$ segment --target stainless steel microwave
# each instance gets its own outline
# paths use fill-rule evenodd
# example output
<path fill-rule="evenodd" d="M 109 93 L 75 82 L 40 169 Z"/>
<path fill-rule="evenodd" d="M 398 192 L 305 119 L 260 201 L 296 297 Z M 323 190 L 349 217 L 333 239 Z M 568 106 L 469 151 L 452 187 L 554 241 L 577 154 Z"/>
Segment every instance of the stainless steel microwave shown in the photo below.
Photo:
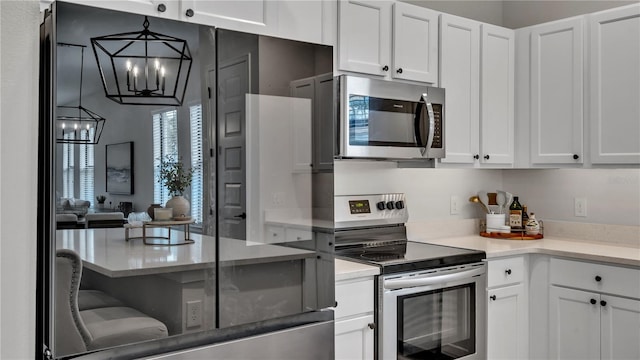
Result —
<path fill-rule="evenodd" d="M 445 91 L 441 88 L 372 79 L 346 75 L 338 76 L 339 96 L 338 156 L 345 158 L 369 158 L 398 159 L 441 158 L 445 156 Z"/>

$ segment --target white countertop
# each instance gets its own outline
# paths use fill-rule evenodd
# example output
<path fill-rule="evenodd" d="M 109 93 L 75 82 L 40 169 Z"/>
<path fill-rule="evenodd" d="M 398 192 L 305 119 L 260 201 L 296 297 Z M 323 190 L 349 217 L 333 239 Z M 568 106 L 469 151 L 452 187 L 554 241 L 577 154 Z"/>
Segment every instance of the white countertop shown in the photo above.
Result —
<path fill-rule="evenodd" d="M 339 259 L 335 259 L 335 281 L 349 280 L 349 279 L 373 276 L 380 274 L 380 269 L 376 266 L 368 265 L 346 260 Z"/>
<path fill-rule="evenodd" d="M 410 239 L 413 241 L 485 251 L 488 259 L 517 255 L 532 254 L 541 254 L 566 257 L 584 260 L 603 262 L 615 264 L 640 267 L 640 247 L 627 245 L 598 242 L 590 242 L 565 238 L 549 237 L 538 240 L 509 240 L 488 238 L 475 235 L 449 237 L 424 240 L 419 239 Z M 380 272 L 378 267 L 336 258 L 335 263 L 335 281 L 378 275 Z"/>
<path fill-rule="evenodd" d="M 176 246 L 156 245 L 144 245 L 142 239 L 133 239 L 125 241 L 125 228 L 102 228 L 96 229 L 56 230 L 56 248 L 64 248 L 77 251 L 86 267 L 110 277 L 119 277 L 193 270 L 205 269 L 214 267 L 216 250 L 214 237 L 191 233 L 190 237 L 196 243 Z M 227 262 L 231 265 L 239 265 L 302 259 L 315 256 L 315 252 L 276 245 L 257 244 L 235 239 L 221 238 L 219 246 L 221 263 Z M 147 234 L 166 234 L 166 229 L 155 228 L 147 230 Z M 172 230 L 172 240 L 180 239 L 183 232 Z M 131 236 L 138 236 L 132 232 Z"/>
<path fill-rule="evenodd" d="M 622 265 L 640 266 L 640 247 L 600 242 L 590 242 L 563 238 L 547 237 L 537 240 L 508 240 L 488 238 L 474 235 L 466 236 L 424 240 L 418 239 L 410 239 L 414 241 L 486 251 L 488 259 L 499 257 L 534 253 L 567 257 L 586 260 L 605 262 Z"/>

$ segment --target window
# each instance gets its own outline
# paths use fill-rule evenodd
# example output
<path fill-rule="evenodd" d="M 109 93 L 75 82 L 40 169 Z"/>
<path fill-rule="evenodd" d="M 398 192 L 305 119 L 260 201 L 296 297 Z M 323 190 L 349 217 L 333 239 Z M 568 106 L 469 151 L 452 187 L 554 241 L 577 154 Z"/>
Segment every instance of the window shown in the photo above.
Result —
<path fill-rule="evenodd" d="M 62 198 L 76 198 L 89 201 L 93 204 L 94 198 L 94 146 L 85 144 L 62 143 Z M 72 132 L 64 135 L 65 140 L 74 140 L 76 135 Z M 89 136 L 93 136 L 93 133 L 89 134 L 85 132 L 80 132 L 81 139 L 85 139 Z"/>
<path fill-rule="evenodd" d="M 161 162 L 168 156 L 178 159 L 178 143 L 177 120 L 177 110 L 167 111 L 153 114 L 153 139 L 154 173 L 154 203 L 164 204 L 169 200 L 170 196 L 169 191 L 164 187 L 162 183 L 158 182 Z"/>
<path fill-rule="evenodd" d="M 62 178 L 62 198 L 74 198 L 74 187 L 75 167 L 74 144 L 66 143 L 62 143 L 63 150 L 62 159 L 63 163 Z M 70 132 L 63 135 L 65 140 L 74 140 L 74 133 Z"/>
<path fill-rule="evenodd" d="M 201 224 L 203 216 L 203 148 L 202 115 L 202 105 L 198 105 L 190 106 L 190 129 L 191 151 L 191 166 L 193 170 L 193 174 L 191 186 L 191 215 L 197 224 Z"/>
<path fill-rule="evenodd" d="M 81 199 L 90 201 L 93 203 L 95 198 L 94 197 L 94 145 L 83 144 L 79 146 L 80 163 L 79 166 L 79 187 L 80 185 L 79 193 Z M 93 137 L 95 130 L 93 127 L 89 132 L 81 132 L 83 139 L 88 139 Z"/>

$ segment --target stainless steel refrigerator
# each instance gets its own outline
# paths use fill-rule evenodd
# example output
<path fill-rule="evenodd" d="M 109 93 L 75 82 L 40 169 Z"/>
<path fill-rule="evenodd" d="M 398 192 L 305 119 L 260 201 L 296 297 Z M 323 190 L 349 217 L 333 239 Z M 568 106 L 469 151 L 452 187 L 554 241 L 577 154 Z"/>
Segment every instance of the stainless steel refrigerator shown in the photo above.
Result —
<path fill-rule="evenodd" d="M 332 47 L 324 46 L 55 1 L 41 24 L 38 210 L 38 293 L 36 353 L 38 357 L 156 358 L 214 357 L 235 358 L 333 358 L 333 313 L 334 299 L 333 226 L 334 89 Z M 162 174 L 168 162 L 181 163 L 191 181 L 180 193 L 189 202 L 190 210 L 172 213 L 168 223 L 152 219 L 155 207 L 165 207 L 174 194 Z M 77 253 L 82 263 L 77 286 L 63 278 L 56 255 L 61 248 Z M 144 335 L 135 316 L 119 315 L 118 324 L 98 314 L 132 314 L 162 327 L 161 335 Z M 59 344 L 80 333 L 79 348 L 69 351 Z M 104 296 L 96 308 L 86 308 L 87 294 Z"/>

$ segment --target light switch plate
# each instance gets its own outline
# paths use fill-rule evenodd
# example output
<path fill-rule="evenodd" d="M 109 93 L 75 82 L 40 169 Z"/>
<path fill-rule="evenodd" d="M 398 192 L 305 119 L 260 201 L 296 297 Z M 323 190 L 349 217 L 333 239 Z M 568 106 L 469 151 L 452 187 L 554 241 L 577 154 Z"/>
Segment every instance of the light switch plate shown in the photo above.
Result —
<path fill-rule="evenodd" d="M 455 195 L 452 195 L 450 199 L 450 213 L 451 215 L 455 215 L 459 214 L 459 206 L 460 204 L 459 197 Z"/>
<path fill-rule="evenodd" d="M 576 197 L 574 200 L 574 216 L 579 217 L 587 217 L 587 199 L 583 197 Z"/>

